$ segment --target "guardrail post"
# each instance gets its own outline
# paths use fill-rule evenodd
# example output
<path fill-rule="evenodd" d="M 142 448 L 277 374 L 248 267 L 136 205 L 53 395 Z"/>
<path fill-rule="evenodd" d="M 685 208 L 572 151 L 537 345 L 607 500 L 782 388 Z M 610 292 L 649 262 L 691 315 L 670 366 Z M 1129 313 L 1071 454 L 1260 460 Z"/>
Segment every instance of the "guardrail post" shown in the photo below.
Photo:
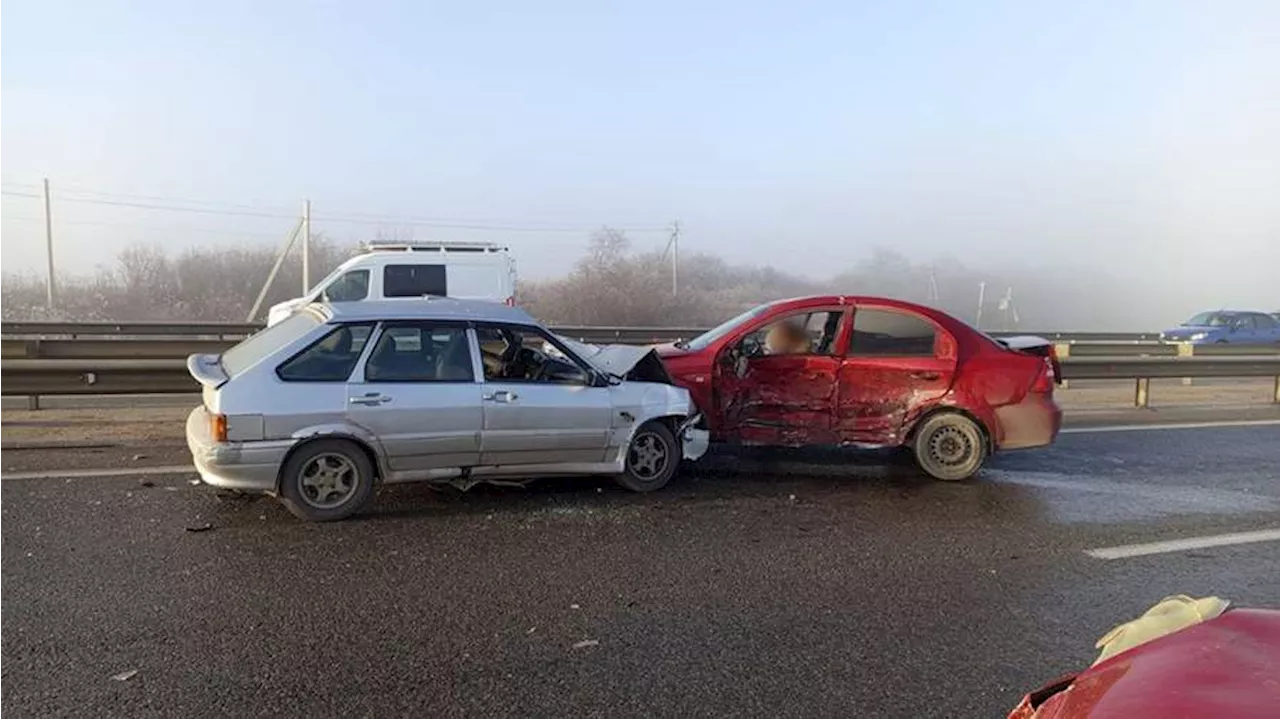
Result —
<path fill-rule="evenodd" d="M 1060 362 L 1070 356 L 1071 343 L 1062 342 L 1054 344 L 1054 350 L 1055 356 Z M 1069 388 L 1068 380 L 1060 377 L 1057 378 L 1060 388 L 1065 390 Z"/>
<path fill-rule="evenodd" d="M 1136 408 L 1149 408 L 1149 378 L 1137 378 L 1136 382 L 1134 403 Z"/>
<path fill-rule="evenodd" d="M 28 395 L 27 400 L 27 409 L 30 411 L 35 411 L 40 409 L 40 395 Z"/>
<path fill-rule="evenodd" d="M 1273 399 L 1275 403 L 1280 404 L 1280 374 L 1275 379 L 1274 391 L 1274 395 Z"/>
<path fill-rule="evenodd" d="M 1194 345 L 1187 342 L 1177 344 L 1177 357 L 1194 357 Z M 1181 380 L 1182 385 L 1187 386 L 1193 385 L 1193 379 L 1189 377 L 1183 377 Z"/>

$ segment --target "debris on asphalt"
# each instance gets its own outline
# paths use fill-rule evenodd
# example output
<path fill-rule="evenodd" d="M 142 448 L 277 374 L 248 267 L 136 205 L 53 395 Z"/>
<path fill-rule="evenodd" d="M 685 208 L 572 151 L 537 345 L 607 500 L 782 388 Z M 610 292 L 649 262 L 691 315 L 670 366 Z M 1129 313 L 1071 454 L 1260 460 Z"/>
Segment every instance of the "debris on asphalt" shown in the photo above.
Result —
<path fill-rule="evenodd" d="M 131 669 L 114 675 L 110 678 L 117 681 L 128 681 L 140 672 L 136 669 Z"/>
<path fill-rule="evenodd" d="M 189 484 L 194 486 L 198 486 L 201 482 L 201 480 L 199 479 L 191 479 L 193 480 L 189 480 Z"/>
<path fill-rule="evenodd" d="M 526 634 L 530 634 L 534 633 L 537 627 L 535 626 L 531 626 L 526 632 Z"/>
<path fill-rule="evenodd" d="M 147 458 L 147 454 L 135 454 L 132 458 L 133 461 L 139 461 Z"/>
<path fill-rule="evenodd" d="M 194 526 L 188 526 L 184 529 L 188 532 L 202 532 L 211 530 L 215 527 L 210 523 L 205 523 L 205 524 Z"/>
<path fill-rule="evenodd" d="M 581 641 L 580 641 L 572 645 L 572 649 L 580 649 L 590 647 L 598 646 L 600 641 L 596 640 L 590 639 Z"/>
<path fill-rule="evenodd" d="M 570 605 L 570 609 L 573 610 L 578 610 L 580 609 L 580 605 L 575 603 Z"/>

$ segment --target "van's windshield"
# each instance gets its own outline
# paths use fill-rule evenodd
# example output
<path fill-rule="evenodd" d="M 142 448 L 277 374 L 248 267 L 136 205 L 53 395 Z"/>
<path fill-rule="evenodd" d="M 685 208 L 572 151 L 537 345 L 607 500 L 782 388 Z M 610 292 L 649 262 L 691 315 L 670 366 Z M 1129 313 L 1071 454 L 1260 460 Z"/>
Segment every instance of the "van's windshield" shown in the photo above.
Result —
<path fill-rule="evenodd" d="M 322 322 L 321 318 L 312 312 L 298 312 L 278 323 L 254 334 L 222 353 L 220 360 L 221 367 L 228 377 L 235 377 L 274 352 L 298 339 Z"/>

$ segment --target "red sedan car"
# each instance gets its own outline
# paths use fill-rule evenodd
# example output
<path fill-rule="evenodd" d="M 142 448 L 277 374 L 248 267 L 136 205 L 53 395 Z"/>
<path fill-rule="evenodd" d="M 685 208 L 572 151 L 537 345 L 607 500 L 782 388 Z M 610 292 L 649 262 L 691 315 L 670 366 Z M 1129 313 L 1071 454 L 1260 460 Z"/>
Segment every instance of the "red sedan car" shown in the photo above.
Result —
<path fill-rule="evenodd" d="M 778 301 L 756 307 L 689 341 L 657 348 L 675 382 L 689 389 L 705 417 L 714 440 L 747 444 L 790 446 L 825 445 L 911 448 L 920 467 L 935 479 L 958 480 L 974 475 L 991 452 L 1049 445 L 1059 432 L 1061 413 L 1053 398 L 1057 364 L 1048 342 L 1001 343 L 938 310 L 892 299 L 851 296 L 819 296 Z"/>

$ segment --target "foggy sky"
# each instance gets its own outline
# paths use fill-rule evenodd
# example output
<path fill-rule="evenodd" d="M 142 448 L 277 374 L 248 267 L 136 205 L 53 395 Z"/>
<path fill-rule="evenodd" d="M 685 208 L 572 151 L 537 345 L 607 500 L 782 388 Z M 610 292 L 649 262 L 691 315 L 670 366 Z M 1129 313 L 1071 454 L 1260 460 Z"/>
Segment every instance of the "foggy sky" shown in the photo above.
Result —
<path fill-rule="evenodd" d="M 566 272 L 597 225 L 624 226 L 640 248 L 665 244 L 664 224 L 680 219 L 684 247 L 812 276 L 832 276 L 883 245 L 920 258 L 954 256 L 973 266 L 1077 267 L 1083 292 L 1100 272 L 1120 279 L 1168 322 L 1205 307 L 1280 307 L 1280 3 L 1271 0 L 1060 2 L 752 3 L 489 3 L 340 3 L 46 2 L 4 2 L 1 69 L 4 191 L 34 195 L 42 176 L 53 182 L 59 267 L 84 273 L 136 240 L 180 247 L 199 243 L 280 242 L 305 196 L 315 204 L 315 231 L 344 240 L 409 226 L 421 237 L 507 240 L 525 276 L 544 277 Z M 3 196 L 3 270 L 43 270 L 43 228 L 39 198 Z M 493 230 L 435 227 L 377 216 L 434 218 Z M 161 211 L 102 202 L 198 207 L 210 212 Z"/>

